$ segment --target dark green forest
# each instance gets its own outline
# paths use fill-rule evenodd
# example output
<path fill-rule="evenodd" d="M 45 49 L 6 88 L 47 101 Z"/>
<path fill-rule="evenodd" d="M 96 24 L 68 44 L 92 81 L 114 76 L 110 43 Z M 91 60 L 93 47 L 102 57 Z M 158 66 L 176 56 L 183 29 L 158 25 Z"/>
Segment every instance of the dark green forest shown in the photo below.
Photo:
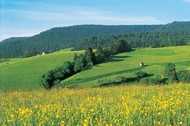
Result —
<path fill-rule="evenodd" d="M 189 40 L 190 22 L 175 22 L 164 25 L 119 25 L 115 26 L 111 25 L 81 25 L 65 27 L 53 28 L 49 30 L 40 33 L 31 37 L 10 38 L 0 42 L 0 58 L 23 57 L 27 57 L 36 55 L 43 53 L 41 52 L 49 53 L 65 48 L 75 47 L 75 49 L 82 49 L 80 46 L 85 43 L 86 47 L 90 47 L 88 45 L 89 44 L 93 45 L 93 49 L 99 46 L 105 46 L 113 40 L 122 37 L 122 39 L 127 39 L 127 42 L 133 47 L 147 47 L 152 46 L 158 47 L 162 46 L 181 45 L 186 44 Z M 101 40 L 100 42 L 96 41 L 96 38 Z M 167 44 L 164 43 L 167 41 Z"/>
<path fill-rule="evenodd" d="M 79 43 L 74 46 L 73 50 L 82 50 L 86 48 L 87 47 L 97 48 L 100 47 L 105 47 L 111 43 L 112 43 L 120 39 L 122 39 L 128 42 L 132 47 L 133 48 L 154 47 L 153 48 L 161 47 L 176 46 L 186 45 L 189 43 L 190 39 L 190 31 L 174 31 L 176 32 L 170 31 L 172 32 L 145 32 L 139 33 L 115 35 L 101 36 L 94 36 L 87 38 L 83 40 Z"/>

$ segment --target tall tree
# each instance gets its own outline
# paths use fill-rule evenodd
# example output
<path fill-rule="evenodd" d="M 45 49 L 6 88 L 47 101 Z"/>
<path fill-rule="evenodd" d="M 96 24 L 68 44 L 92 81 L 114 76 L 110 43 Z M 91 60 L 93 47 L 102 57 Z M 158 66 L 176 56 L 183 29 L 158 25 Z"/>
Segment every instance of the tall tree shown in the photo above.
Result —
<path fill-rule="evenodd" d="M 87 63 L 87 65 L 92 66 L 94 63 L 95 65 L 95 55 L 91 47 L 88 48 L 87 47 L 84 54 L 85 58 L 85 59 Z"/>
<path fill-rule="evenodd" d="M 132 49 L 130 45 L 123 39 L 121 39 L 117 41 L 112 43 L 110 46 L 110 52 L 112 52 L 114 54 L 125 52 L 130 51 Z"/>
<path fill-rule="evenodd" d="M 97 64 L 98 63 L 100 63 L 104 61 L 105 59 L 105 54 L 102 48 L 103 47 L 98 47 L 95 53 L 96 57 Z"/>
<path fill-rule="evenodd" d="M 75 63 L 77 60 L 77 56 L 78 58 L 77 53 L 75 53 L 73 59 Z"/>
<path fill-rule="evenodd" d="M 85 68 L 87 64 L 86 65 L 86 61 L 85 58 L 83 54 L 82 54 L 78 56 L 74 66 L 74 72 L 79 72 Z"/>
<path fill-rule="evenodd" d="M 168 79 L 169 82 L 172 83 L 178 80 L 177 78 L 176 67 L 175 69 L 175 64 L 171 63 L 168 63 L 166 66 L 164 74 Z"/>

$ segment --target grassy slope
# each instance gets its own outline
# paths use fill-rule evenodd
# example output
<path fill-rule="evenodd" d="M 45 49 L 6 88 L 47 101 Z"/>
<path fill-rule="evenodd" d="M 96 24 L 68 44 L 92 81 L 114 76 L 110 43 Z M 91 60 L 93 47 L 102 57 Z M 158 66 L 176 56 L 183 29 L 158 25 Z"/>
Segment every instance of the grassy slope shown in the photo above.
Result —
<path fill-rule="evenodd" d="M 10 90 L 25 89 L 23 90 L 33 89 L 41 87 L 41 82 L 40 84 L 41 76 L 49 70 L 51 70 L 57 67 L 62 65 L 64 61 L 68 61 L 72 60 L 72 59 L 74 52 L 71 52 L 70 49 L 66 49 L 52 54 L 47 54 L 42 56 L 38 56 L 22 59 L 11 59 L 10 61 L 2 63 L 0 63 L 0 90 Z"/>
<path fill-rule="evenodd" d="M 88 70 L 86 70 L 67 79 L 63 81 L 62 80 L 62 84 L 66 84 L 70 85 L 71 84 L 83 86 L 98 86 L 98 80 L 111 80 L 115 79 L 119 76 L 131 77 L 134 76 L 134 73 L 140 70 L 147 71 L 148 73 L 152 73 L 156 75 L 162 75 L 166 63 L 171 62 L 175 63 L 177 67 L 177 70 L 188 69 L 190 68 L 190 46 L 182 46 L 180 47 L 176 47 L 156 48 L 152 48 L 136 49 L 135 51 L 127 53 L 123 53 L 112 57 L 105 63 L 100 64 Z M 139 65 L 140 62 L 144 62 L 147 66 L 142 68 Z"/>
<path fill-rule="evenodd" d="M 128 53 L 124 53 L 114 56 L 104 63 L 95 66 L 90 69 L 86 70 L 71 77 L 63 81 L 62 80 L 62 84 L 88 86 L 97 86 L 98 80 L 104 80 L 108 79 L 108 80 L 117 78 L 119 76 L 124 76 L 128 77 L 133 76 L 136 71 L 141 70 L 160 75 L 163 72 L 164 66 L 167 62 L 174 62 L 176 65 L 178 70 L 186 69 L 190 69 L 190 46 L 184 46 L 182 47 L 172 47 L 152 49 L 153 48 L 138 49 L 135 51 Z M 0 63 L 0 90 L 13 90 L 22 89 L 24 90 L 40 88 L 41 86 L 40 80 L 42 75 L 48 71 L 53 69 L 63 64 L 64 61 L 71 61 L 75 52 L 71 52 L 69 48 L 52 54 L 48 54 L 43 56 L 37 56 L 29 58 L 23 59 L 12 59 L 8 62 Z M 149 66 L 142 68 L 137 65 L 141 62 L 143 62 Z"/>

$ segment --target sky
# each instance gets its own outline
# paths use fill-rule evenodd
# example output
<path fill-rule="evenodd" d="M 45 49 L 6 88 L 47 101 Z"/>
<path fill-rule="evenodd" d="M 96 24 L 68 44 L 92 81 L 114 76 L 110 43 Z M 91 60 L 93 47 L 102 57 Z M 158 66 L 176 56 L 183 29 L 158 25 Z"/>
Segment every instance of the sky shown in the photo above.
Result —
<path fill-rule="evenodd" d="M 7 38 L 12 37 L 20 37 L 31 36 L 54 27 L 62 27 L 74 25 L 87 24 L 94 24 L 117 25 L 125 25 L 148 24 L 163 24 L 170 23 L 174 21 L 190 21 L 190 0 L 0 0 L 0 41 Z"/>

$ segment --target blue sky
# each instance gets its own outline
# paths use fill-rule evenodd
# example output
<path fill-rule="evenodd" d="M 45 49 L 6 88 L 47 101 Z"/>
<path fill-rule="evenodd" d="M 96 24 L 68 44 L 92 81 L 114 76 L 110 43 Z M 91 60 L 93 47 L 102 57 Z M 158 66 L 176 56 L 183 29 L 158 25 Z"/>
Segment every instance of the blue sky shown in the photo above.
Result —
<path fill-rule="evenodd" d="M 33 35 L 54 27 L 61 27 L 73 25 L 86 24 L 97 24 L 116 25 L 147 24 L 164 24 L 169 23 L 175 21 L 190 21 L 190 0 L 1 0 L 0 13 L 0 40 L 11 37 L 31 36 Z"/>

